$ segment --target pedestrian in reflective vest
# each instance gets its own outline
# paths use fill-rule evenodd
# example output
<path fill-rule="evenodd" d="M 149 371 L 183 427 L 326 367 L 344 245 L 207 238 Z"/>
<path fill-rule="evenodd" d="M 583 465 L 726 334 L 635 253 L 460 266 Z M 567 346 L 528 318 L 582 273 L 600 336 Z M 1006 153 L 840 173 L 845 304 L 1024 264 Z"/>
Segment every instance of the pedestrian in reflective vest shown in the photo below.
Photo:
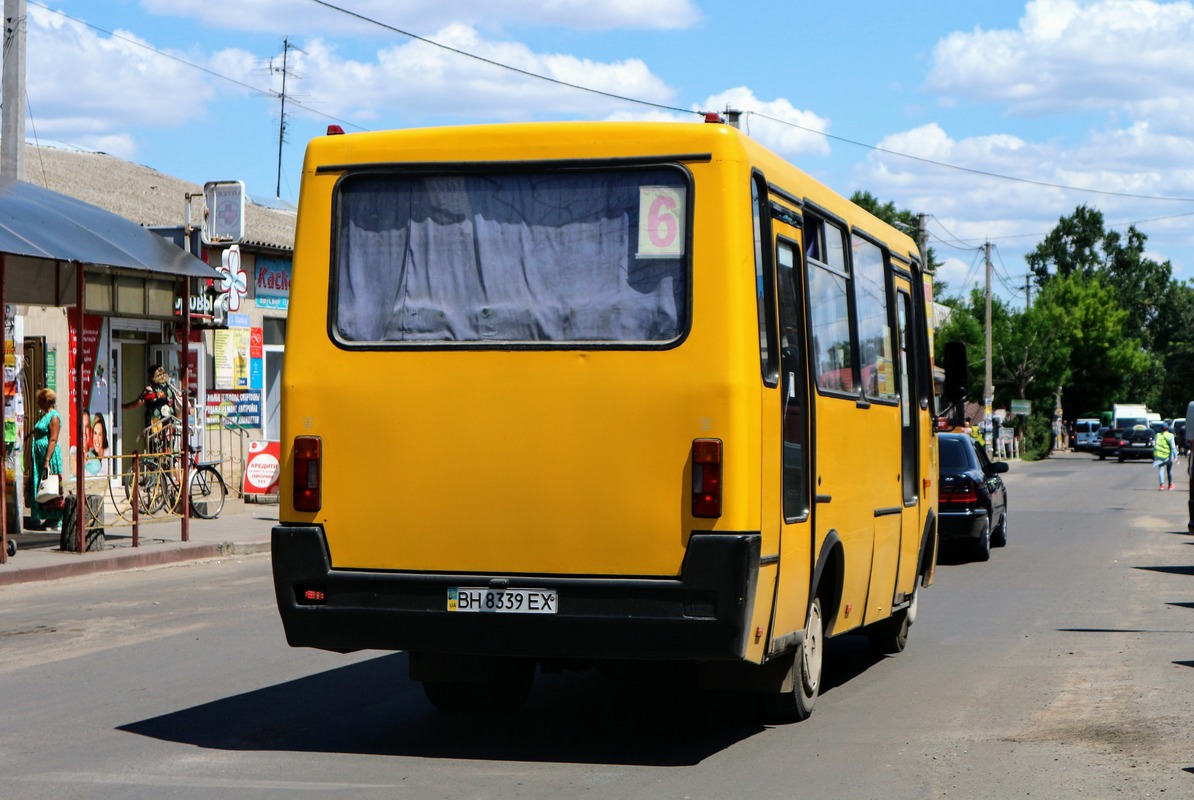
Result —
<path fill-rule="evenodd" d="M 1176 456 L 1177 451 L 1175 438 L 1169 429 L 1168 423 L 1162 423 L 1162 429 L 1157 435 L 1154 442 L 1153 465 L 1158 468 L 1159 490 L 1173 490 L 1175 487 L 1172 481 L 1172 469 Z"/>

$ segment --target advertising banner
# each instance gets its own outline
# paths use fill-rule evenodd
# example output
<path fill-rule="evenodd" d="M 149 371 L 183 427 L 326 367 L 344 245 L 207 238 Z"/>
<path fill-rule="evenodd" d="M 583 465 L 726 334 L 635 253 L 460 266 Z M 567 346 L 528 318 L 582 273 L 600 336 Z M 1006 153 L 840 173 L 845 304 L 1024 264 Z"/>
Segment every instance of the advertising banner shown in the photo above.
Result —
<path fill-rule="evenodd" d="M 244 494 L 277 495 L 280 471 L 280 443 L 275 441 L 250 441 L 244 475 L 243 490 Z"/>

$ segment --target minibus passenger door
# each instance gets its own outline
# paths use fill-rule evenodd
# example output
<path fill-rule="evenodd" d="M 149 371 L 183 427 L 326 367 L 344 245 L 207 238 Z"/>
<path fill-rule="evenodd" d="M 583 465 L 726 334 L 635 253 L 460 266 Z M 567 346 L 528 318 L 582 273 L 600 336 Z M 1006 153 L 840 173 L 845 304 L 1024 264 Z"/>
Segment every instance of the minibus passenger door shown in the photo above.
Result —
<path fill-rule="evenodd" d="M 776 247 L 777 283 L 781 355 L 780 374 L 782 434 L 780 444 L 782 451 L 781 484 L 782 488 L 782 532 L 780 578 L 774 629 L 778 642 L 795 631 L 803 630 L 809 598 L 811 571 L 810 489 L 808 387 L 807 370 L 803 357 L 805 351 L 802 292 L 799 288 L 798 243 L 780 237 Z"/>

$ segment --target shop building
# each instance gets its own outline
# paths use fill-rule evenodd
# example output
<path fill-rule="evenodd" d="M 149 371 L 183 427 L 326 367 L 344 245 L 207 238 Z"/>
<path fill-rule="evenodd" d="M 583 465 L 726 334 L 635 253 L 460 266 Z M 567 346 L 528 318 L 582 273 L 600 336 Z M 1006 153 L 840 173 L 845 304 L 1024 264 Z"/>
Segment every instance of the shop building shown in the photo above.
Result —
<path fill-rule="evenodd" d="M 199 280 L 191 287 L 190 390 L 196 410 L 194 444 L 203 448 L 205 459 L 220 460 L 226 482 L 234 493 L 241 491 L 246 462 L 278 436 L 279 394 L 296 215 L 293 209 L 265 207 L 246 198 L 244 206 L 244 238 L 233 247 L 231 242 L 203 244 L 199 232 L 206 211 L 202 187 L 105 154 L 63 147 L 28 145 L 25 153 L 26 181 L 101 207 L 183 244 L 187 222 L 192 222 L 192 251 L 226 275 L 224 283 L 210 286 Z M 84 371 L 84 434 L 88 473 L 110 471 L 117 462 L 103 457 L 131 454 L 145 423 L 142 409 L 123 410 L 122 403 L 139 395 L 153 366 L 165 366 L 176 386 L 180 384 L 181 299 L 174 294 L 175 322 L 142 314 L 142 304 L 154 302 L 150 290 L 118 275 L 87 282 L 83 330 L 73 331 L 70 308 L 10 305 L 8 329 L 22 394 L 29 399 L 43 385 L 54 389 L 64 401 L 72 396 L 72 373 L 78 352 Z M 73 400 L 58 404 L 67 430 L 74 434 Z M 63 439 L 63 454 L 73 474 L 75 442 Z M 269 487 L 249 487 L 251 494 L 266 494 Z M 227 306 L 222 326 L 216 306 Z M 215 164 L 213 179 L 226 178 Z M 32 419 L 20 429 L 32 430 Z"/>

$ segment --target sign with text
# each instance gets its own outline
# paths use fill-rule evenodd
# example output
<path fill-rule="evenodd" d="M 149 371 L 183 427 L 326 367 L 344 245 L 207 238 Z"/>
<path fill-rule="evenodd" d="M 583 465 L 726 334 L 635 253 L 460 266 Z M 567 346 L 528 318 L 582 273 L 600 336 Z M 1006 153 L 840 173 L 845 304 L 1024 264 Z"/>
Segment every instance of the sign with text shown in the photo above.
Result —
<path fill-rule="evenodd" d="M 243 490 L 244 494 L 278 495 L 280 471 L 280 443 L 275 441 L 250 441 L 243 481 Z"/>
<path fill-rule="evenodd" d="M 256 261 L 256 304 L 260 308 L 287 310 L 290 291 L 292 261 L 259 257 Z"/>
<path fill-rule="evenodd" d="M 202 231 L 202 239 L 205 244 L 235 242 L 240 242 L 244 235 L 245 199 L 245 184 L 241 181 L 215 181 L 204 184 L 204 195 L 206 206 L 206 214 Z"/>
<path fill-rule="evenodd" d="M 262 393 L 258 391 L 208 391 L 206 395 L 205 412 L 207 429 L 217 429 L 226 423 L 247 428 L 260 428 L 262 424 Z"/>

